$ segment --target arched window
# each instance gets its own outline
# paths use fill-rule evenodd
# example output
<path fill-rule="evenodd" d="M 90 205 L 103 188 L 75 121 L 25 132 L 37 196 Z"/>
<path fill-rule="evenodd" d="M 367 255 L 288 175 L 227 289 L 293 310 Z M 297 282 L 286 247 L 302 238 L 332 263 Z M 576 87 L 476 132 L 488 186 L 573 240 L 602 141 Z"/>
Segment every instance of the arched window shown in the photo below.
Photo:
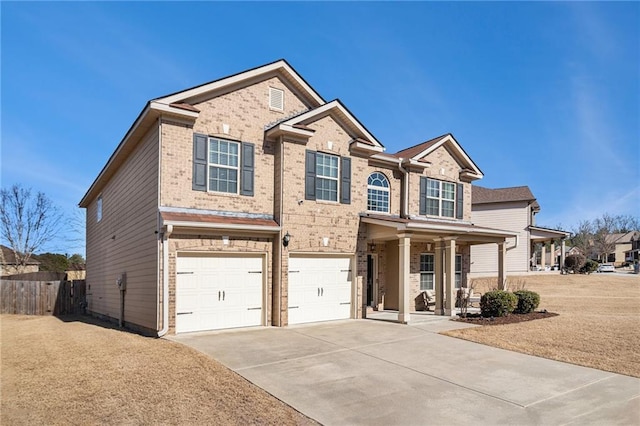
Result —
<path fill-rule="evenodd" d="M 367 210 L 369 211 L 389 213 L 389 182 L 385 175 L 379 172 L 373 172 L 368 179 L 368 193 Z"/>

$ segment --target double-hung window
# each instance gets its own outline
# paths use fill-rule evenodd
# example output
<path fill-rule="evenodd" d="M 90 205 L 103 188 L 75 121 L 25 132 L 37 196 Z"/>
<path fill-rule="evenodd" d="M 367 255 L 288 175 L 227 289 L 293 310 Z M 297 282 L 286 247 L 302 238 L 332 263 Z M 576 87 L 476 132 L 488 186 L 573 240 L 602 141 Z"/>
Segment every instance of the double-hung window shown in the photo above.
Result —
<path fill-rule="evenodd" d="M 367 210 L 370 211 L 389 213 L 389 181 L 381 172 L 373 172 L 368 179 L 368 187 Z"/>
<path fill-rule="evenodd" d="M 462 218 L 462 189 L 460 184 L 428 178 L 422 178 L 420 184 L 421 185 L 420 214 L 451 218 Z"/>
<path fill-rule="evenodd" d="M 194 133 L 193 154 L 193 167 L 192 190 L 237 194 L 248 196 L 254 196 L 254 178 L 255 148 L 254 144 L 247 142 L 241 142 L 221 139 L 200 134 Z"/>
<path fill-rule="evenodd" d="M 462 276 L 462 256 L 460 255 L 456 255 L 455 258 L 455 288 L 461 288 Z"/>
<path fill-rule="evenodd" d="M 434 254 L 420 254 L 420 291 L 429 290 L 434 290 L 435 260 Z"/>
<path fill-rule="evenodd" d="M 318 152 L 316 155 L 316 199 L 319 200 L 338 201 L 338 171 L 339 157 L 334 155 L 326 154 Z"/>
<path fill-rule="evenodd" d="M 209 138 L 209 177 L 208 188 L 210 191 L 231 193 L 238 193 L 238 177 L 239 155 L 239 142 L 226 141 L 214 138 Z"/>

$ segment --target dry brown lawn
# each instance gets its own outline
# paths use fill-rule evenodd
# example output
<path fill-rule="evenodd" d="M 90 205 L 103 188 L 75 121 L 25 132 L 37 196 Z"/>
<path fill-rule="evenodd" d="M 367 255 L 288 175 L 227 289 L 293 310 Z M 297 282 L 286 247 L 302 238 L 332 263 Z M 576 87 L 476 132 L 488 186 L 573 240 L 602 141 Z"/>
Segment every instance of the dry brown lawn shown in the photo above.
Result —
<path fill-rule="evenodd" d="M 640 276 L 618 276 L 610 274 L 572 275 L 553 274 L 511 278 L 511 283 L 525 283 L 525 289 L 540 293 L 541 301 L 539 308 L 558 313 L 556 317 L 514 324 L 482 327 L 450 331 L 444 334 L 496 347 L 636 377 L 640 377 Z M 479 280 L 475 289 L 484 292 L 494 285 L 484 280 Z"/>
<path fill-rule="evenodd" d="M 65 322 L 54 317 L 18 316 L 2 315 L 1 320 L 0 358 L 1 376 L 1 406 L 0 425 L 67 424 L 243 424 L 314 424 L 316 423 L 208 357 L 182 345 L 167 340 L 148 338 L 90 323 L 85 319 Z"/>

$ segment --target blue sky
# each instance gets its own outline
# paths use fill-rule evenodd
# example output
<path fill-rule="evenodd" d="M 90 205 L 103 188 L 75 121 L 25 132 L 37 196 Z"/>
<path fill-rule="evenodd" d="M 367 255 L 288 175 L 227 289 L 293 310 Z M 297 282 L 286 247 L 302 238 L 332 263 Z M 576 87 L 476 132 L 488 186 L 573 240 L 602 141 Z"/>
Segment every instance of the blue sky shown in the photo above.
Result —
<path fill-rule="evenodd" d="M 640 207 L 640 3 L 548 3 L 457 2 L 399 3 L 297 3 L 139 2 L 59 3 L 1 2 L 1 176 L 3 188 L 17 182 L 44 192 L 71 216 L 78 203 L 148 99 L 155 98 L 284 58 L 327 100 L 339 98 L 392 153 L 450 131 L 486 175 L 477 184 L 491 188 L 529 185 L 542 207 L 537 224 L 571 228 L 581 220 L 592 219 L 605 213 L 639 215 Z M 78 242 L 58 243 L 48 248 L 72 253 L 85 250 Z"/>

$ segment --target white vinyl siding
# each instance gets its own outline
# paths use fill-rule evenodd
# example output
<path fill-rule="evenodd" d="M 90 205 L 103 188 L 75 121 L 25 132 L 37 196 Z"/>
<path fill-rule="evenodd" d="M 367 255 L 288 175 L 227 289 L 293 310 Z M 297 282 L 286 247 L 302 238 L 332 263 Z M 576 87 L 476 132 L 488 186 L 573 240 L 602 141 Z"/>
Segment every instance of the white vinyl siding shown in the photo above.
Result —
<path fill-rule="evenodd" d="M 526 202 L 514 202 L 491 205 L 477 205 L 473 206 L 471 218 L 475 225 L 502 229 L 519 233 L 518 247 L 515 247 L 515 238 L 507 239 L 507 253 L 505 261 L 506 274 L 525 273 L 529 272 L 529 233 L 527 229 L 529 222 L 529 208 Z M 497 275 L 498 261 L 498 244 L 471 245 L 471 275 L 476 276 L 486 276 Z"/>
<path fill-rule="evenodd" d="M 126 274 L 125 323 L 133 324 L 155 330 L 158 324 L 158 245 L 157 234 L 158 188 L 158 131 L 154 128 L 147 134 L 119 168 L 102 191 L 102 198 L 109 201 L 102 204 L 103 214 L 99 225 L 93 220 L 87 220 L 87 297 L 90 311 L 118 319 L 120 311 L 120 296 L 116 281 L 122 274 Z M 86 217 L 96 217 L 98 200 L 89 205 Z"/>

